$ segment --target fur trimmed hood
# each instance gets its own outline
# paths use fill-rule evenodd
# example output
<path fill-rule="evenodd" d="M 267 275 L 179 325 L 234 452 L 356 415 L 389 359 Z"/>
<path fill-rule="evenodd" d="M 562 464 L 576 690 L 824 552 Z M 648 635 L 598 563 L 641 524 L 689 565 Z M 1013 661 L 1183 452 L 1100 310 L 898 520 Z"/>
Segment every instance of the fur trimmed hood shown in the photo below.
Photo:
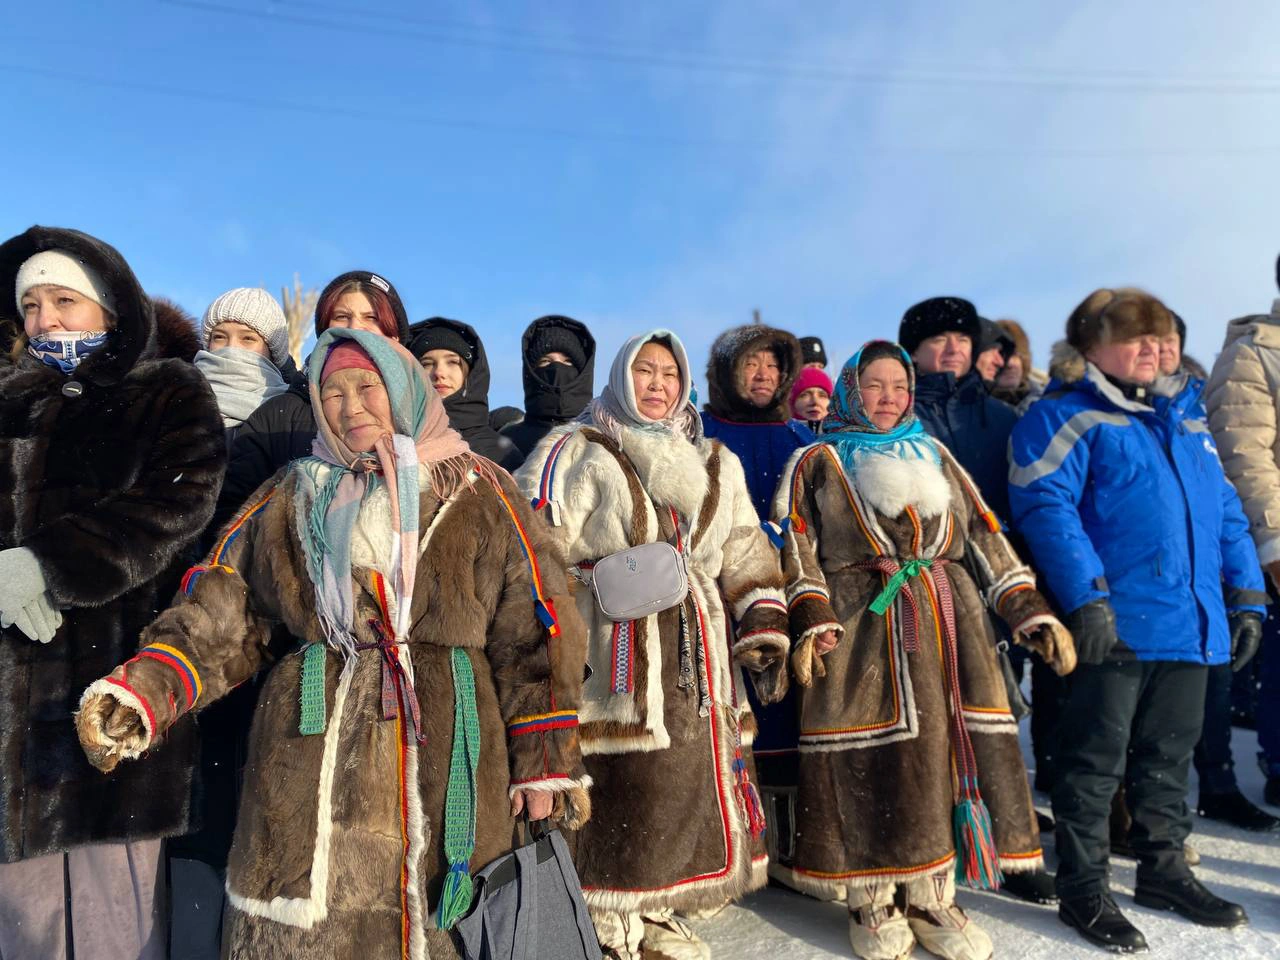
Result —
<path fill-rule="evenodd" d="M 102 386 L 119 383 L 139 361 L 157 356 L 154 309 L 124 257 L 110 244 L 77 230 L 36 225 L 0 245 L 0 290 L 12 290 L 20 266 L 34 254 L 49 250 L 63 250 L 91 265 L 109 287 L 116 306 L 116 323 L 105 345 L 77 367 L 76 378 Z M 14 322 L 18 329 L 22 328 L 21 318 L 16 317 L 16 305 L 12 298 L 6 297 L 0 300 L 0 319 Z"/>
<path fill-rule="evenodd" d="M 196 319 L 183 308 L 174 301 L 161 297 L 151 297 L 156 327 L 157 355 L 163 358 L 173 358 L 192 362 L 196 354 L 201 348 Z"/>
<path fill-rule="evenodd" d="M 784 422 L 790 418 L 788 401 L 791 388 L 803 365 L 801 348 L 796 337 L 789 332 L 763 325 L 745 325 L 722 332 L 711 347 L 706 376 L 708 396 L 704 409 L 713 415 L 730 421 L 751 423 Z M 737 388 L 745 356 L 764 349 L 770 349 L 777 355 L 780 369 L 779 385 L 771 406 L 759 409 L 740 397 Z"/>
<path fill-rule="evenodd" d="M 1065 340 L 1061 340 L 1052 345 L 1049 372 L 1052 379 L 1068 384 L 1076 383 L 1084 379 L 1086 373 L 1087 361 L 1080 351 Z"/>

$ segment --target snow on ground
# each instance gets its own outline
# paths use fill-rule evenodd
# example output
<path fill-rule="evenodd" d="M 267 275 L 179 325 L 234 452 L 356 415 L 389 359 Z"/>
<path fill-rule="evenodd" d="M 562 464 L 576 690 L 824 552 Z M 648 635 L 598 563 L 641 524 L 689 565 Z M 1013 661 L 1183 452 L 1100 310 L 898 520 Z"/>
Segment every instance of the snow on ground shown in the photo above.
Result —
<path fill-rule="evenodd" d="M 1213 892 L 1244 905 L 1251 924 L 1234 932 L 1198 927 L 1174 914 L 1137 907 L 1132 899 L 1136 865 L 1131 861 L 1113 860 L 1113 887 L 1118 905 L 1147 936 L 1152 960 L 1280 960 L 1280 835 L 1257 835 L 1196 817 L 1191 842 L 1204 858 L 1195 873 Z M 853 956 L 847 936 L 847 911 L 843 904 L 824 903 L 772 886 L 709 919 L 692 924 L 711 946 L 715 960 L 823 960 Z M 1108 953 L 1087 943 L 1058 920 L 1056 908 L 1023 903 L 1001 895 L 962 890 L 957 901 L 993 938 L 996 957 L 1028 960 L 1107 957 Z M 1263 779 L 1256 763 L 1256 734 L 1237 728 L 1232 739 L 1238 779 L 1244 793 L 1257 804 L 1262 800 Z M 1045 836 L 1046 854 L 1052 870 L 1052 837 Z M 1048 797 L 1036 794 L 1036 805 L 1048 812 Z M 914 958 L 932 957 L 917 946 Z M 1024 727 L 1024 751 L 1032 765 Z M 1193 771 L 1192 803 L 1197 794 Z"/>

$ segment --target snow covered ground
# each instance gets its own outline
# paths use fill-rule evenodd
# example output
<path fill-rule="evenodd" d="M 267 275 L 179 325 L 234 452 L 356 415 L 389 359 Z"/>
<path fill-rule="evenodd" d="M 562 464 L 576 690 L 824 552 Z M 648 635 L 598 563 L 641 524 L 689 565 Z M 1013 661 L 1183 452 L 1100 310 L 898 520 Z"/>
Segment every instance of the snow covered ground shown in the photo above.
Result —
<path fill-rule="evenodd" d="M 1204 857 L 1196 873 L 1215 893 L 1243 904 L 1250 918 L 1250 926 L 1230 932 L 1197 927 L 1173 914 L 1140 908 L 1131 901 L 1136 869 L 1132 861 L 1113 861 L 1113 886 L 1119 906 L 1146 935 L 1152 960 L 1280 960 L 1280 835 L 1256 835 L 1197 818 L 1191 840 Z M 692 924 L 711 946 L 716 960 L 823 960 L 852 957 L 847 935 L 846 909 L 842 904 L 824 903 L 771 886 L 711 919 Z M 1086 943 L 1057 919 L 1056 907 L 1033 906 L 1000 895 L 962 890 L 957 902 L 992 935 L 996 957 L 1026 960 L 1105 957 L 1109 954 Z M 1237 728 L 1233 738 L 1237 775 L 1244 793 L 1260 804 L 1264 782 L 1256 763 L 1256 735 Z M 1048 797 L 1035 795 L 1037 806 L 1048 811 Z M 932 956 L 917 946 L 914 957 L 925 958 Z M 1024 749 L 1031 764 L 1024 723 Z M 1193 802 L 1198 790 L 1193 782 L 1190 796 Z"/>

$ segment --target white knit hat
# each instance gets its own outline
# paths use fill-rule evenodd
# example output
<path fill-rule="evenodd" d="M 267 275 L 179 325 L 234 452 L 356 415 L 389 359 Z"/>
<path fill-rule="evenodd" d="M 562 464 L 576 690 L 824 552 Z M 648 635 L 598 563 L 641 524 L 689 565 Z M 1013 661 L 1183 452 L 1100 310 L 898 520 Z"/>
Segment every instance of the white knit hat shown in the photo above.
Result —
<path fill-rule="evenodd" d="M 280 303 L 263 288 L 236 288 L 223 293 L 212 302 L 204 316 L 201 329 L 202 345 L 207 349 L 210 335 L 215 327 L 221 323 L 230 321 L 237 322 L 249 327 L 261 336 L 267 345 L 271 360 L 278 368 L 289 358 L 287 322 Z"/>
<path fill-rule="evenodd" d="M 20 316 L 22 311 L 21 300 L 32 287 L 47 285 L 64 287 L 79 293 L 112 313 L 116 313 L 115 302 L 111 291 L 96 269 L 64 250 L 53 249 L 41 251 L 24 261 L 17 272 L 15 293 Z"/>

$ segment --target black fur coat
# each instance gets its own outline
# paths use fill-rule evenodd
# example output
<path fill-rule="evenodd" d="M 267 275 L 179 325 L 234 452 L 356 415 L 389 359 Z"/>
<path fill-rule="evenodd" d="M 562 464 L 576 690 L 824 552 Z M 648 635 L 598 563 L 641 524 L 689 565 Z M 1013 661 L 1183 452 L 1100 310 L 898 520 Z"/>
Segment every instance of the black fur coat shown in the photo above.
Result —
<path fill-rule="evenodd" d="M 41 249 L 65 249 L 94 266 L 112 289 L 118 309 L 117 325 L 108 343 L 68 376 L 27 356 L 0 362 L 0 550 L 22 546 L 34 551 L 63 622 L 52 643 L 39 645 L 13 627 L 0 632 L 0 862 L 14 862 L 90 843 L 173 835 L 187 830 L 195 746 L 192 725 L 171 735 L 149 763 L 126 765 L 106 777 L 88 764 L 78 744 L 73 717 L 84 688 L 135 652 L 140 631 L 168 604 L 195 540 L 210 519 L 224 469 L 225 449 L 216 402 L 201 374 L 186 361 L 159 357 L 153 308 L 121 254 L 103 242 L 74 231 L 36 226 L 0 246 L 0 291 L 12 290 L 20 264 Z M 0 320 L 14 321 L 15 303 L 0 296 Z"/>

